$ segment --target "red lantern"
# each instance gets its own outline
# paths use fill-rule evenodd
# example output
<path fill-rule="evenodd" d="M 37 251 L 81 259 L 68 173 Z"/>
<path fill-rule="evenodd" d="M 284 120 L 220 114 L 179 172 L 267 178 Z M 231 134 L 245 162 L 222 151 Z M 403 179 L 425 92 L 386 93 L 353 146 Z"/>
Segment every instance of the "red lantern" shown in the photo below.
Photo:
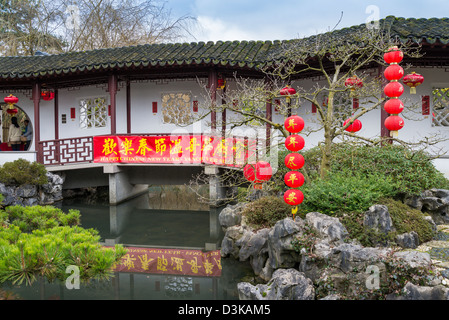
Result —
<path fill-rule="evenodd" d="M 302 203 L 304 197 L 303 193 L 299 190 L 295 189 L 288 189 L 284 194 L 284 202 L 292 206 L 296 206 Z"/>
<path fill-rule="evenodd" d="M 292 133 L 297 133 L 303 130 L 305 124 L 303 118 L 300 117 L 296 115 L 294 115 L 287 118 L 284 123 L 286 130 Z"/>
<path fill-rule="evenodd" d="M 402 95 L 404 91 L 403 85 L 396 81 L 392 81 L 385 86 L 384 91 L 385 95 L 389 97 L 393 97 L 396 98 Z"/>
<path fill-rule="evenodd" d="M 296 152 L 301 150 L 304 148 L 305 142 L 303 138 L 301 136 L 297 135 L 290 135 L 290 136 L 286 138 L 285 143 L 286 148 L 291 151 Z"/>
<path fill-rule="evenodd" d="M 280 90 L 280 95 L 285 96 L 286 96 L 287 103 L 288 102 L 290 102 L 290 96 L 296 94 L 296 90 L 288 85 Z"/>
<path fill-rule="evenodd" d="M 255 175 L 256 181 L 254 182 L 259 183 L 260 183 L 264 181 L 269 181 L 272 176 L 272 169 L 270 163 L 264 161 L 260 161 L 256 163 L 255 168 L 256 173 Z"/>
<path fill-rule="evenodd" d="M 243 172 L 244 176 L 247 180 L 251 182 L 255 180 L 255 170 L 253 165 L 249 164 L 248 164 L 244 167 Z"/>
<path fill-rule="evenodd" d="M 352 91 L 356 89 L 356 88 L 360 88 L 363 87 L 363 81 L 355 75 L 345 80 L 345 86 L 351 88 Z"/>
<path fill-rule="evenodd" d="M 301 187 L 304 183 L 304 177 L 302 173 L 295 171 L 289 171 L 291 172 L 287 172 L 284 177 L 284 181 L 287 186 L 292 188 L 296 188 Z"/>
<path fill-rule="evenodd" d="M 386 79 L 391 81 L 396 80 L 398 80 L 402 78 L 404 74 L 404 71 L 402 67 L 397 64 L 391 64 L 389 67 L 388 66 L 384 72 L 384 75 Z"/>
<path fill-rule="evenodd" d="M 292 170 L 296 170 L 300 169 L 304 166 L 305 162 L 305 161 L 304 157 L 300 154 L 296 153 L 291 153 L 286 156 L 284 161 L 286 166 L 287 167 Z"/>
<path fill-rule="evenodd" d="M 345 130 L 349 132 L 357 132 L 361 130 L 362 128 L 362 124 L 360 120 L 356 119 L 357 120 L 354 120 L 352 124 L 348 126 Z M 351 118 L 350 118 L 346 120 L 343 125 L 344 126 L 351 121 Z"/>
<path fill-rule="evenodd" d="M 385 103 L 384 108 L 384 109 L 387 113 L 392 114 L 398 114 L 402 112 L 404 108 L 404 106 L 403 102 L 399 99 L 390 99 Z"/>
<path fill-rule="evenodd" d="M 397 46 L 396 46 L 389 48 L 387 52 L 384 55 L 384 59 L 387 64 L 397 64 L 401 62 L 403 58 L 403 52 L 399 50 Z"/>
<path fill-rule="evenodd" d="M 412 73 L 405 76 L 403 80 L 403 83 L 408 86 L 410 87 L 410 94 L 416 94 L 416 87 L 424 82 L 424 77 L 421 75 L 414 72 L 412 72 Z"/>
<path fill-rule="evenodd" d="M 395 132 L 403 128 L 404 124 L 404 120 L 399 116 L 390 116 L 388 117 L 387 117 L 384 123 L 386 128 L 391 131 L 395 131 Z"/>
<path fill-rule="evenodd" d="M 41 98 L 42 96 L 43 100 L 48 101 L 52 100 L 54 97 L 54 92 L 52 91 L 46 90 L 41 92 Z"/>
<path fill-rule="evenodd" d="M 10 107 L 11 109 L 15 103 L 16 104 L 19 100 L 18 98 L 11 94 L 10 95 L 4 98 L 4 102 L 8 104 Z"/>
<path fill-rule="evenodd" d="M 18 113 L 18 109 L 16 108 L 8 108 L 6 111 L 7 113 L 13 115 Z"/>

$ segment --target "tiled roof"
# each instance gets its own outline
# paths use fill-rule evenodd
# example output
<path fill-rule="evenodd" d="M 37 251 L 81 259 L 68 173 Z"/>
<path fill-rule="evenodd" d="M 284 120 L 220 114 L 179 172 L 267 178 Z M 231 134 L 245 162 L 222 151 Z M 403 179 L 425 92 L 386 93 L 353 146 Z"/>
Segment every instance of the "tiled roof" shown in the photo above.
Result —
<path fill-rule="evenodd" d="M 23 79 L 96 70 L 107 70 L 117 68 L 124 68 L 133 66 L 140 67 L 168 66 L 179 65 L 200 64 L 248 68 L 256 68 L 261 64 L 276 58 L 279 51 L 283 44 L 290 41 L 227 41 L 174 44 L 161 44 L 145 45 L 67 53 L 55 55 L 45 55 L 21 57 L 0 57 L 0 77 L 4 79 Z M 390 16 L 380 21 L 383 27 L 389 29 L 392 36 L 398 37 L 403 41 L 411 40 L 418 43 L 426 42 L 447 44 L 449 40 L 449 18 L 416 19 L 412 18 L 407 19 Z M 335 31 L 342 34 L 365 26 L 365 24 Z"/>

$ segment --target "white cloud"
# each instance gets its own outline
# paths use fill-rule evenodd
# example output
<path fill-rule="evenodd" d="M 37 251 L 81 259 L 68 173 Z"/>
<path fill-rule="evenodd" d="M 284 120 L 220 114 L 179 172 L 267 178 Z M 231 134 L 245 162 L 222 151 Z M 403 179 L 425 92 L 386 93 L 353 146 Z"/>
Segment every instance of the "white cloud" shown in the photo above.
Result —
<path fill-rule="evenodd" d="M 197 37 L 197 41 L 216 41 L 223 40 L 221 41 L 246 40 L 253 40 L 255 35 L 248 31 L 243 29 L 239 28 L 237 24 L 226 22 L 222 19 L 205 16 L 198 16 L 197 20 L 200 29 L 199 33 Z"/>

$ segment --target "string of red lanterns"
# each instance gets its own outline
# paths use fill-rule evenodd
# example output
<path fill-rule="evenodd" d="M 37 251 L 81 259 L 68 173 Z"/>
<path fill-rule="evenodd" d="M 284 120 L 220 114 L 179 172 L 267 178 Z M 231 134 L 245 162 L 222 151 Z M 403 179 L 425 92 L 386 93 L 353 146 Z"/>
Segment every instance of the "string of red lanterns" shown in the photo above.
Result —
<path fill-rule="evenodd" d="M 345 82 L 345 86 L 350 88 L 351 92 L 351 96 L 355 96 L 355 90 L 363 87 L 363 80 L 354 75 L 346 80 Z M 356 119 L 344 130 L 353 133 L 360 131 L 362 128 L 362 124 L 360 120 Z M 346 126 L 352 119 L 353 118 L 348 118 L 350 119 L 345 120 L 343 126 Z"/>
<path fill-rule="evenodd" d="M 285 143 L 286 150 L 293 151 L 285 157 L 284 164 L 291 170 L 284 175 L 284 183 L 291 188 L 284 193 L 284 202 L 292 206 L 293 221 L 298 210 L 297 206 L 303 202 L 304 196 L 302 192 L 297 189 L 303 185 L 305 180 L 303 174 L 297 171 L 303 167 L 305 162 L 304 157 L 296 152 L 304 148 L 305 142 L 303 138 L 295 133 L 298 133 L 302 131 L 304 127 L 304 121 L 300 116 L 294 115 L 287 118 L 284 123 L 284 126 L 287 131 L 293 134 L 286 138 Z"/>
<path fill-rule="evenodd" d="M 385 119 L 384 125 L 390 132 L 390 136 L 395 137 L 398 135 L 398 130 L 402 129 L 404 125 L 404 121 L 398 114 L 402 112 L 404 107 L 403 102 L 398 98 L 403 94 L 404 90 L 402 84 L 398 81 L 404 76 L 404 69 L 398 65 L 403 60 L 403 52 L 395 46 L 390 48 L 384 55 L 384 61 L 389 64 L 384 73 L 385 78 L 390 81 L 385 87 L 384 90 L 385 95 L 390 98 L 384 105 L 384 110 L 391 115 Z"/>

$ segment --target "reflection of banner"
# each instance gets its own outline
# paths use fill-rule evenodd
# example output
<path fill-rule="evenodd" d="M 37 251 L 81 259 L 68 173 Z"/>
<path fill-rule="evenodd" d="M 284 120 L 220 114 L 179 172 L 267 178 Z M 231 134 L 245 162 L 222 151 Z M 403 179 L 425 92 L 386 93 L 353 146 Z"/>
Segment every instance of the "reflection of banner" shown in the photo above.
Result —
<path fill-rule="evenodd" d="M 134 272 L 160 274 L 180 275 L 201 276 L 221 276 L 221 259 L 219 250 L 204 252 L 200 250 L 163 249 L 150 248 L 126 247 L 127 253 L 122 258 L 119 264 L 114 267 L 114 272 Z"/>
<path fill-rule="evenodd" d="M 93 138 L 94 156 L 94 162 L 109 163 L 197 163 L 212 164 L 232 166 L 242 166 L 255 155 L 256 147 L 256 141 L 238 137 L 229 138 L 201 135 L 168 135 L 166 136 L 96 136 Z"/>

